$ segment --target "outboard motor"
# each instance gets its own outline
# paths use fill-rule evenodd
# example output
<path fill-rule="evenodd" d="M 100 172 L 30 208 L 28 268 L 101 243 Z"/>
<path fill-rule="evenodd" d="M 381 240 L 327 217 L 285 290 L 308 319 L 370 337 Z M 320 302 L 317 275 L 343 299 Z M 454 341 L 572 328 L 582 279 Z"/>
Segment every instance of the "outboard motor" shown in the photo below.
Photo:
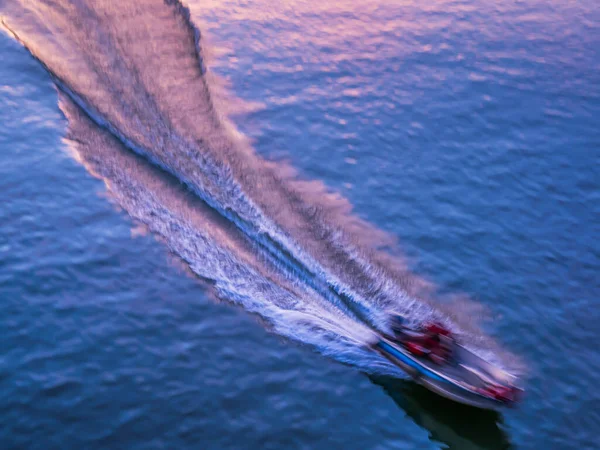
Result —
<path fill-rule="evenodd" d="M 406 329 L 405 322 L 405 318 L 400 315 L 391 315 L 390 320 L 390 325 L 391 329 L 395 336 L 399 337 L 403 335 Z"/>

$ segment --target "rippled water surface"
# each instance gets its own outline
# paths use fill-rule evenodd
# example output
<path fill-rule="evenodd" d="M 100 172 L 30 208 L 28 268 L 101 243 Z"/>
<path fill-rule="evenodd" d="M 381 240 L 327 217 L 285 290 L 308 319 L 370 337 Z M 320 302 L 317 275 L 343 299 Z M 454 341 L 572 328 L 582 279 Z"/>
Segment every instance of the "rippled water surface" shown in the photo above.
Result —
<path fill-rule="evenodd" d="M 600 246 L 600 167 L 600 13 L 596 2 L 385 1 L 190 1 L 189 14 L 173 1 L 43 0 L 0 0 L 0 142 L 0 331 L 0 439 L 3 448 L 275 448 L 424 448 L 597 448 L 600 413 L 598 338 Z M 519 409 L 487 414 L 448 402 L 399 377 L 403 375 L 364 348 L 389 309 L 404 311 L 416 321 L 433 316 L 444 319 L 472 349 L 525 376 L 527 395 Z"/>

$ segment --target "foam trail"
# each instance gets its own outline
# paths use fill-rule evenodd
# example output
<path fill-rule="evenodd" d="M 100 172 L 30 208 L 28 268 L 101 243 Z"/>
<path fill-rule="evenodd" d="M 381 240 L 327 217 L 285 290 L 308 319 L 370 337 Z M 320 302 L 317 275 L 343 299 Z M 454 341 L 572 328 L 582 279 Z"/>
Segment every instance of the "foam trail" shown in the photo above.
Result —
<path fill-rule="evenodd" d="M 236 227 L 285 278 L 311 291 L 359 326 L 362 321 L 373 327 L 385 327 L 386 312 L 392 310 L 406 314 L 415 322 L 434 317 L 444 321 L 477 353 L 510 368 L 511 358 L 499 352 L 495 343 L 469 327 L 468 320 L 441 308 L 419 296 L 419 280 L 407 273 L 402 264 L 376 248 L 388 239 L 381 233 L 351 215 L 349 202 L 328 192 L 321 183 L 297 181 L 288 167 L 262 160 L 219 113 L 212 99 L 199 46 L 200 32 L 191 23 L 188 10 L 175 1 L 143 0 L 123 0 L 116 6 L 111 0 L 16 0 L 0 7 L 4 24 L 50 72 L 60 87 L 95 123 L 129 149 L 143 156 L 184 183 L 211 208 Z M 185 255 L 186 247 L 196 243 L 182 239 L 178 253 L 193 266 Z"/>
<path fill-rule="evenodd" d="M 179 182 L 131 153 L 109 133 L 95 126 L 69 98 L 61 95 L 61 108 L 69 120 L 68 140 L 74 156 L 93 175 L 103 180 L 114 201 L 132 217 L 156 235 L 176 254 L 184 260 L 195 274 L 211 282 L 217 296 L 240 305 L 264 318 L 277 333 L 300 342 L 311 345 L 321 352 L 344 362 L 350 362 L 371 373 L 399 374 L 395 368 L 364 349 L 364 344 L 373 339 L 373 333 L 306 286 L 287 277 L 234 226 L 197 198 L 181 187 Z"/>

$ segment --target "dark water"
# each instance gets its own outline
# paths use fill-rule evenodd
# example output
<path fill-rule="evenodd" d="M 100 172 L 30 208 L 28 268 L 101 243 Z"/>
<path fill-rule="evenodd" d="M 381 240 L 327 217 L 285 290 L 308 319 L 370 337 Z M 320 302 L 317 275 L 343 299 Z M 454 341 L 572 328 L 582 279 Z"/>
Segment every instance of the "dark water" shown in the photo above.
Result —
<path fill-rule="evenodd" d="M 599 199 L 598 187 L 600 90 L 599 15 L 594 2 L 508 2 L 364 3 L 286 2 L 191 2 L 191 20 L 177 3 L 150 2 L 3 0 L 0 12 L 7 34 L 1 36 L 0 101 L 1 193 L 0 234 L 3 352 L 0 361 L 0 441 L 11 448 L 596 448 L 600 417 L 598 337 Z M 402 375 L 363 348 L 390 309 L 406 312 L 416 321 L 434 316 L 446 321 L 473 350 L 526 377 L 528 395 L 520 408 L 498 416 L 448 403 L 397 377 Z"/>

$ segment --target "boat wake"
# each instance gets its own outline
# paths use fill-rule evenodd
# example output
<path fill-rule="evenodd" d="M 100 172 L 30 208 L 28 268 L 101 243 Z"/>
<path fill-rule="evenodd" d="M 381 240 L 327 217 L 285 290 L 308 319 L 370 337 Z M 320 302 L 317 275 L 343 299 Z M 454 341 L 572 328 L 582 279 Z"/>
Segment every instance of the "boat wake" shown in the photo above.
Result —
<path fill-rule="evenodd" d="M 389 237 L 352 215 L 348 201 L 328 191 L 322 183 L 298 180 L 289 166 L 262 160 L 215 105 L 200 46 L 200 31 L 193 25 L 187 8 L 172 0 L 123 0 L 117 5 L 111 0 L 15 0 L 0 7 L 3 28 L 24 45 L 47 69 L 60 90 L 61 107 L 69 121 L 68 137 L 77 159 L 93 174 L 103 179 L 116 202 L 131 216 L 153 232 L 199 276 L 212 282 L 217 295 L 263 317 L 275 332 L 311 346 L 325 354 L 373 373 L 400 374 L 394 366 L 364 348 L 378 329 L 384 329 L 388 310 L 401 313 L 416 323 L 433 318 L 444 322 L 471 350 L 509 370 L 516 370 L 516 361 L 471 325 L 469 316 L 425 299 L 420 279 L 408 273 L 404 265 L 379 248 L 392 242 Z"/>

